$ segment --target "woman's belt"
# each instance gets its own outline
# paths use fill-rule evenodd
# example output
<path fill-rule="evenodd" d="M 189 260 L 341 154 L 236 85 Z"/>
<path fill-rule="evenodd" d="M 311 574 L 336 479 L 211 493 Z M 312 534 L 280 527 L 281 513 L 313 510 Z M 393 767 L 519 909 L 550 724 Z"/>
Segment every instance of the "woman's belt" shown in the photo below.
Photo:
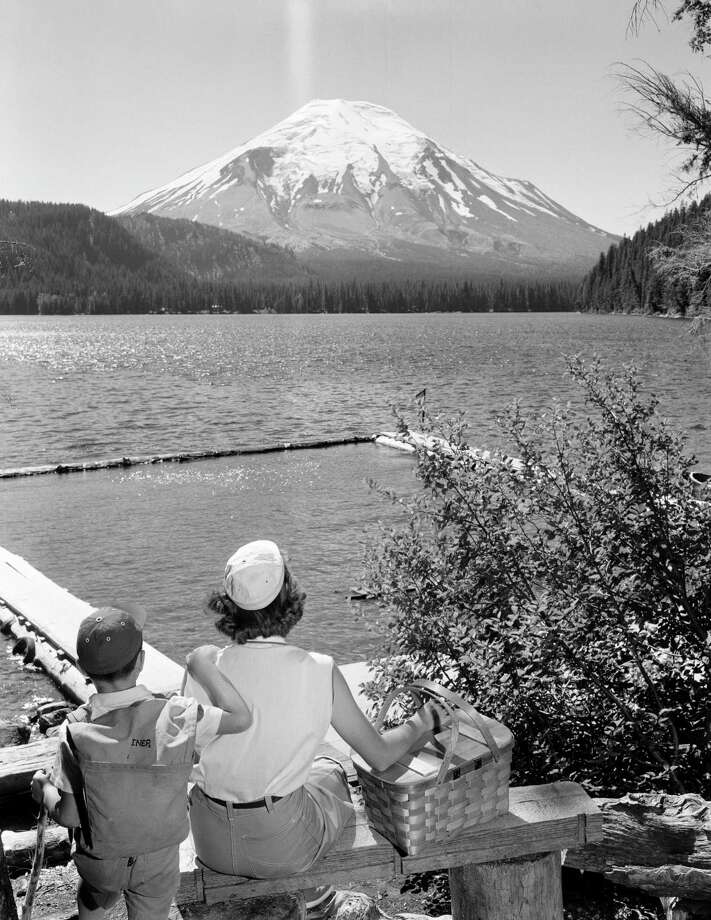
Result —
<path fill-rule="evenodd" d="M 215 803 L 226 808 L 241 809 L 246 809 L 263 808 L 267 807 L 267 798 L 274 802 L 278 801 L 283 797 L 277 795 L 269 796 L 256 800 L 248 802 L 237 802 L 227 801 L 211 796 L 202 790 L 206 797 Z"/>

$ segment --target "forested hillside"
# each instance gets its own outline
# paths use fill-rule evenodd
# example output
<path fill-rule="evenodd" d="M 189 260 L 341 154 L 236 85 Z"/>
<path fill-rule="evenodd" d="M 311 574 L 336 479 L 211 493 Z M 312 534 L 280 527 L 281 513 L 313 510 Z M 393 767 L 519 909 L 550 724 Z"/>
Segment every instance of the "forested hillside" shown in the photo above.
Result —
<path fill-rule="evenodd" d="M 189 220 L 163 218 L 146 213 L 135 215 L 121 215 L 114 218 L 137 240 L 148 249 L 161 255 L 194 278 L 205 281 L 242 282 L 266 281 L 273 282 L 307 280 L 310 273 L 296 259 L 289 250 L 279 246 L 258 241 L 241 234 Z"/>
<path fill-rule="evenodd" d="M 582 282 L 576 300 L 579 309 L 594 312 L 619 312 L 666 313 L 685 315 L 695 314 L 711 307 L 711 247 L 709 251 L 706 270 L 692 271 L 684 259 L 673 259 L 675 254 L 682 256 L 689 248 L 690 238 L 702 228 L 708 228 L 711 217 L 711 194 L 697 202 L 671 211 L 662 218 L 608 249 Z"/>
<path fill-rule="evenodd" d="M 0 314 L 37 314 L 181 312 L 299 312 L 556 311 L 572 309 L 576 284 L 569 281 L 514 281 L 449 279 L 380 282 L 372 280 L 337 281 L 320 279 L 302 269 L 287 250 L 215 228 L 145 215 L 117 219 L 81 205 L 0 201 Z"/>
<path fill-rule="evenodd" d="M 117 222 L 100 212 L 81 205 L 0 201 L 0 310 L 5 313 L 142 312 L 185 300 L 193 293 L 194 282 L 188 275 L 154 252 L 142 245 Z"/>

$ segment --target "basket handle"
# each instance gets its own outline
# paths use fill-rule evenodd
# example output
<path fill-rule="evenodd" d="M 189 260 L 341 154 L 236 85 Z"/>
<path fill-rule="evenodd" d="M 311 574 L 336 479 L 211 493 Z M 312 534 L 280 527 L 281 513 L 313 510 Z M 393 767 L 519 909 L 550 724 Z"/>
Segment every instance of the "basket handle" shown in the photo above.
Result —
<path fill-rule="evenodd" d="M 377 714 L 374 724 L 376 731 L 381 729 L 386 715 L 395 699 L 403 693 L 407 692 L 418 703 L 422 704 L 422 694 L 428 692 L 429 688 L 422 686 L 418 686 L 418 683 L 426 684 L 428 682 L 419 682 L 415 681 L 409 684 L 399 686 L 389 693 L 384 700 Z M 443 699 L 439 701 L 450 717 L 450 731 L 449 740 L 436 781 L 437 783 L 441 783 L 449 768 L 459 736 L 459 724 L 452 706 L 449 701 Z M 429 696 L 433 695 L 430 691 Z"/>
<path fill-rule="evenodd" d="M 438 697 L 450 704 L 459 708 L 474 726 L 482 735 L 493 756 L 494 760 L 498 762 L 501 756 L 500 750 L 493 736 L 480 713 L 461 696 L 432 681 L 418 679 L 413 681 L 410 686 L 420 691 L 427 693 L 434 698 Z"/>

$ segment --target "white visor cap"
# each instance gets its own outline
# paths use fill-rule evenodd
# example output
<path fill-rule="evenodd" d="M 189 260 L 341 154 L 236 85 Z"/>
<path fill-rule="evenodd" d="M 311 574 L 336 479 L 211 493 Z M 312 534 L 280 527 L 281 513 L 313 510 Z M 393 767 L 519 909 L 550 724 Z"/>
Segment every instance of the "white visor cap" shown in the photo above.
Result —
<path fill-rule="evenodd" d="M 241 546 L 227 561 L 224 578 L 225 591 L 234 603 L 246 610 L 261 610 L 277 597 L 283 585 L 285 568 L 283 558 L 276 544 L 268 540 L 257 540 Z"/>

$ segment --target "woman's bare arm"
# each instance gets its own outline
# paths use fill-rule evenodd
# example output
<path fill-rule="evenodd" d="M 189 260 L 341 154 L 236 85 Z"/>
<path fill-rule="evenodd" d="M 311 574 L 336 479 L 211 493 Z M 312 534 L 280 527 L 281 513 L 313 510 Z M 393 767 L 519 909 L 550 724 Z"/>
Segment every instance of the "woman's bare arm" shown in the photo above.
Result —
<path fill-rule="evenodd" d="M 402 755 L 415 748 L 428 733 L 432 731 L 439 720 L 439 711 L 431 704 L 427 704 L 421 708 L 404 724 L 379 733 L 358 706 L 341 672 L 334 666 L 333 673 L 333 707 L 331 723 L 340 736 L 375 770 L 383 770 L 398 760 Z"/>
<path fill-rule="evenodd" d="M 214 646 L 202 646 L 187 655 L 186 662 L 187 672 L 205 691 L 212 704 L 224 711 L 219 724 L 219 734 L 238 733 L 248 728 L 252 722 L 252 712 L 241 695 L 225 675 L 220 671 L 215 662 L 219 649 Z"/>

